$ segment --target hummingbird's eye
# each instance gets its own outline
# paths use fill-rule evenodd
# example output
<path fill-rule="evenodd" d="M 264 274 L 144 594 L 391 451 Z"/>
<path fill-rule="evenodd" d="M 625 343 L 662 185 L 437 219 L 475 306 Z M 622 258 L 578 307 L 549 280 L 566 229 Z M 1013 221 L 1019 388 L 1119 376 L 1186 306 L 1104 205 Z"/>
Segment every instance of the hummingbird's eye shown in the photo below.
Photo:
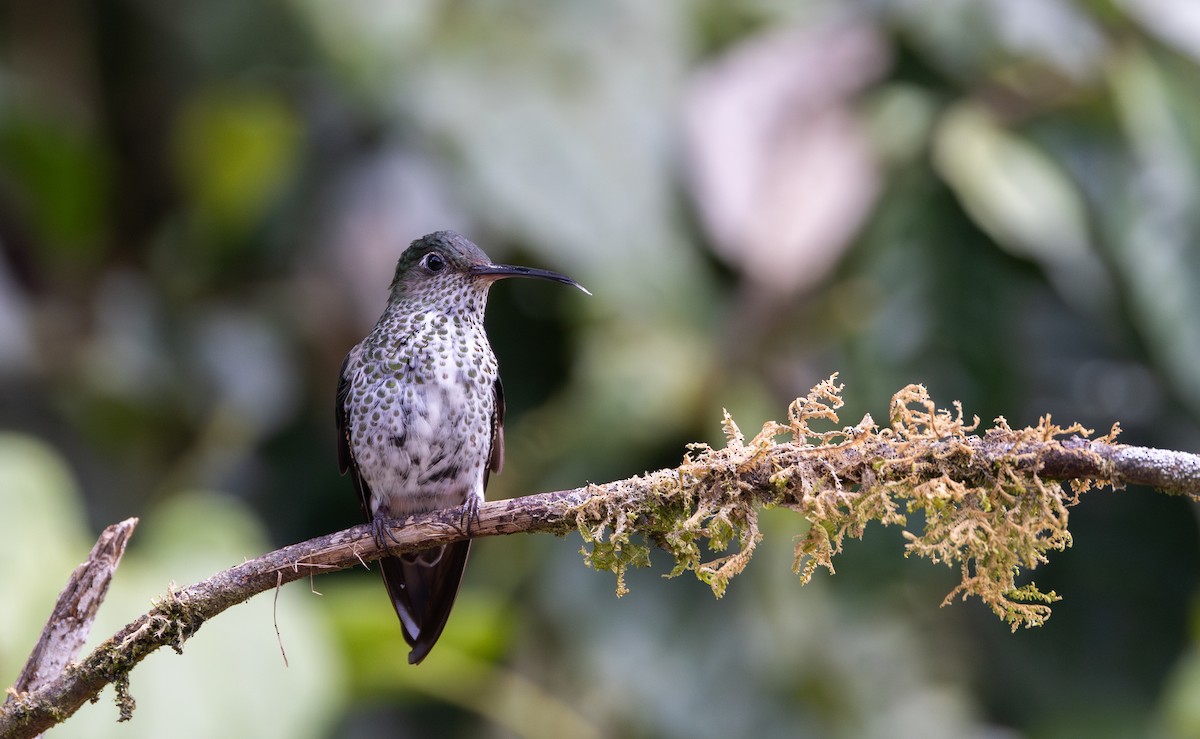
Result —
<path fill-rule="evenodd" d="M 428 253 L 423 260 L 423 264 L 429 271 L 434 273 L 442 271 L 445 266 L 445 260 L 439 255 L 435 253 Z"/>

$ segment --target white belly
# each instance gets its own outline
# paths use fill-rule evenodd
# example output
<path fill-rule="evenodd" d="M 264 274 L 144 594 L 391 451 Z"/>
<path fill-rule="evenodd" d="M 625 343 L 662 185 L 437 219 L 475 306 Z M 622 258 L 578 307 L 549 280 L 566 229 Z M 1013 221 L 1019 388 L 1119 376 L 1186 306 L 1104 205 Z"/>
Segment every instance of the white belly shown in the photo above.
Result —
<path fill-rule="evenodd" d="M 484 475 L 490 453 L 492 416 L 494 412 L 495 363 L 489 348 L 487 362 L 465 363 L 453 354 L 417 355 L 417 361 L 397 361 L 396 357 L 367 356 L 353 380 L 348 418 L 356 465 L 370 492 L 371 514 L 394 518 L 426 511 L 460 506 L 473 496 L 482 502 L 484 490 Z M 413 365 L 422 367 L 420 384 L 414 380 Z M 474 368 L 473 376 L 467 376 L 467 368 Z"/>

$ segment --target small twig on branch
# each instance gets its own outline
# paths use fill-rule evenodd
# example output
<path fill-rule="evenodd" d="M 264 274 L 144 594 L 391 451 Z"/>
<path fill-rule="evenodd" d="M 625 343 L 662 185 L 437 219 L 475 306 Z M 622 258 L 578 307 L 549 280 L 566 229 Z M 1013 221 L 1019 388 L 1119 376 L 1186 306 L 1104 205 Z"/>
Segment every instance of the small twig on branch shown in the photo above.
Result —
<path fill-rule="evenodd" d="M 131 518 L 108 527 L 102 532 L 87 559 L 74 570 L 60 595 L 39 639 L 20 674 L 9 692 L 6 703 L 12 702 L 17 695 L 40 688 L 62 673 L 63 669 L 76 657 L 86 641 L 97 612 L 106 594 L 114 572 L 138 523 L 138 518 Z"/>
<path fill-rule="evenodd" d="M 805 582 L 818 565 L 830 568 L 846 536 L 860 537 L 868 521 L 904 525 L 906 513 L 924 512 L 920 534 L 905 531 L 908 552 L 962 567 L 963 582 L 949 595 L 976 595 L 1015 627 L 1043 622 L 1056 595 L 1013 584 L 1014 571 L 1036 567 L 1049 549 L 1067 547 L 1066 512 L 1091 485 L 1145 484 L 1200 500 L 1200 455 L 1117 445 L 1111 435 L 1091 441 L 1080 426 L 1061 428 L 1044 419 L 1037 427 L 1013 430 L 1001 419 L 983 436 L 957 414 L 935 409 L 921 386 L 906 387 L 893 399 L 890 428 L 880 429 L 868 416 L 855 427 L 821 432 L 808 427 L 814 419 L 836 423 L 841 391 L 830 379 L 791 406 L 788 425 L 769 423 L 749 442 L 726 415 L 727 446 L 718 450 L 699 444 L 681 466 L 632 479 L 482 504 L 470 530 L 474 538 L 518 533 L 579 531 L 591 548 L 584 553 L 590 566 L 617 572 L 619 594 L 625 567 L 648 562 L 647 540 L 670 552 L 678 562 L 673 575 L 691 569 L 720 595 L 729 579 L 744 567 L 758 540 L 757 509 L 765 505 L 795 509 L 811 523 L 797 547 L 797 568 Z M 150 612 L 135 620 L 45 686 L 17 695 L 0 709 L 0 737 L 31 737 L 66 719 L 110 682 L 117 684 L 123 719 L 132 707 L 127 690 L 130 670 L 150 652 L 166 644 L 178 651 L 205 621 L 261 592 L 301 578 L 365 564 L 389 553 L 377 548 L 365 524 L 283 548 L 166 595 Z M 393 529 L 392 553 L 442 545 L 465 538 L 460 511 L 450 510 L 410 517 Z M 700 561 L 700 539 L 722 550 L 737 541 L 738 552 L 709 562 Z"/>

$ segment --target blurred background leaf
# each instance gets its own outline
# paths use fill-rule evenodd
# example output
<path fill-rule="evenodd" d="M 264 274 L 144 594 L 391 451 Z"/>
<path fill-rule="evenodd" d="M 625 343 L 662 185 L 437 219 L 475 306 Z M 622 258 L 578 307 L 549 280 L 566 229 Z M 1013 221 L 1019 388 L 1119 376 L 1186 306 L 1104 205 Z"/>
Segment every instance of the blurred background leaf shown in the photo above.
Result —
<path fill-rule="evenodd" d="M 46 3 L 14 0 L 0 8 L 0 530 L 10 545 L 0 576 L 0 665 L 14 678 L 62 582 L 104 525 L 134 514 L 143 518 L 93 637 L 102 638 L 162 593 L 269 548 L 359 522 L 354 493 L 336 471 L 331 406 L 338 364 L 379 314 L 396 257 L 413 238 L 442 227 L 464 231 L 495 259 L 566 271 L 594 292 L 585 302 L 543 285 L 498 285 L 487 318 L 508 391 L 508 463 L 488 494 L 498 498 L 607 480 L 678 462 L 689 440 L 718 441 L 722 407 L 750 430 L 835 370 L 848 384 L 844 423 L 883 413 L 892 392 L 922 381 L 943 405 L 960 398 L 969 412 L 1028 425 L 1044 413 L 1104 429 L 1120 420 L 1128 443 L 1200 449 L 1200 67 L 1200 10 L 1193 0 L 689 0 L 587 3 L 292 0 L 165 5 L 142 0 Z M 1066 596 L 1045 628 L 1013 635 L 975 602 L 937 609 L 954 573 L 902 559 L 899 531 L 874 529 L 845 553 L 837 574 L 801 589 L 791 572 L 791 539 L 805 524 L 778 510 L 763 514 L 767 541 L 721 602 L 697 582 L 661 580 L 662 566 L 630 576 L 631 594 L 617 601 L 611 576 L 583 569 L 575 538 L 523 537 L 481 542 L 442 643 L 419 669 L 403 664 L 400 632 L 374 573 L 349 572 L 283 590 L 277 614 L 265 596 L 208 624 L 182 656 L 156 654 L 132 678 L 139 709 L 128 725 L 102 700 L 52 736 L 219 734 L 374 737 L 401 734 L 559 736 L 1196 736 L 1200 539 L 1194 505 L 1136 490 L 1093 494 L 1071 516 L 1076 545 L 1037 572 L 1037 582 Z M 285 668 L 271 624 L 277 617 L 290 664 Z"/>

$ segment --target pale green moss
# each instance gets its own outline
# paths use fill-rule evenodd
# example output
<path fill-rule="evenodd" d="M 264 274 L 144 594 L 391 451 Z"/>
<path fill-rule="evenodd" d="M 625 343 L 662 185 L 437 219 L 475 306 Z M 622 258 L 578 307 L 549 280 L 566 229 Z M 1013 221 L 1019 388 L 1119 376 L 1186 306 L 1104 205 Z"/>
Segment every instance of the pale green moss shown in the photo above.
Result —
<path fill-rule="evenodd" d="M 600 487 L 597 495 L 575 511 L 588 565 L 616 573 L 618 596 L 626 593 L 625 568 L 648 565 L 650 542 L 671 554 L 676 562 L 669 577 L 692 571 L 720 598 L 730 579 L 744 569 L 761 537 L 756 520 L 759 505 L 790 507 L 812 524 L 796 545 L 794 568 L 806 584 L 819 566 L 834 572 L 833 561 L 848 537 L 861 538 L 869 522 L 905 526 L 909 515 L 920 512 L 921 528 L 905 531 L 906 553 L 960 568 L 962 579 L 945 600 L 976 595 L 1013 628 L 1043 624 L 1057 595 L 1040 591 L 1032 584 L 1016 585 L 1016 576 L 1046 561 L 1046 552 L 1070 546 L 1066 511 L 1092 483 L 1073 480 L 1070 494 L 1057 482 L 1040 479 L 1027 447 L 1091 432 L 1078 426 L 1058 427 L 1044 417 L 1037 427 L 1014 430 L 1001 417 L 982 438 L 974 435 L 979 419 L 967 423 L 957 402 L 953 412 L 936 408 L 921 385 L 907 386 L 892 398 L 890 428 L 879 428 L 868 415 L 855 427 L 822 431 L 811 428 L 814 422 L 838 423 L 842 386 L 834 384 L 835 375 L 789 406 L 787 425 L 769 421 L 749 442 L 727 412 L 722 425 L 728 442 L 723 449 L 694 444 L 679 467 Z M 711 552 L 733 552 L 706 561 L 700 545 L 703 539 Z M 988 460 L 979 458 L 980 444 L 991 444 Z"/>

